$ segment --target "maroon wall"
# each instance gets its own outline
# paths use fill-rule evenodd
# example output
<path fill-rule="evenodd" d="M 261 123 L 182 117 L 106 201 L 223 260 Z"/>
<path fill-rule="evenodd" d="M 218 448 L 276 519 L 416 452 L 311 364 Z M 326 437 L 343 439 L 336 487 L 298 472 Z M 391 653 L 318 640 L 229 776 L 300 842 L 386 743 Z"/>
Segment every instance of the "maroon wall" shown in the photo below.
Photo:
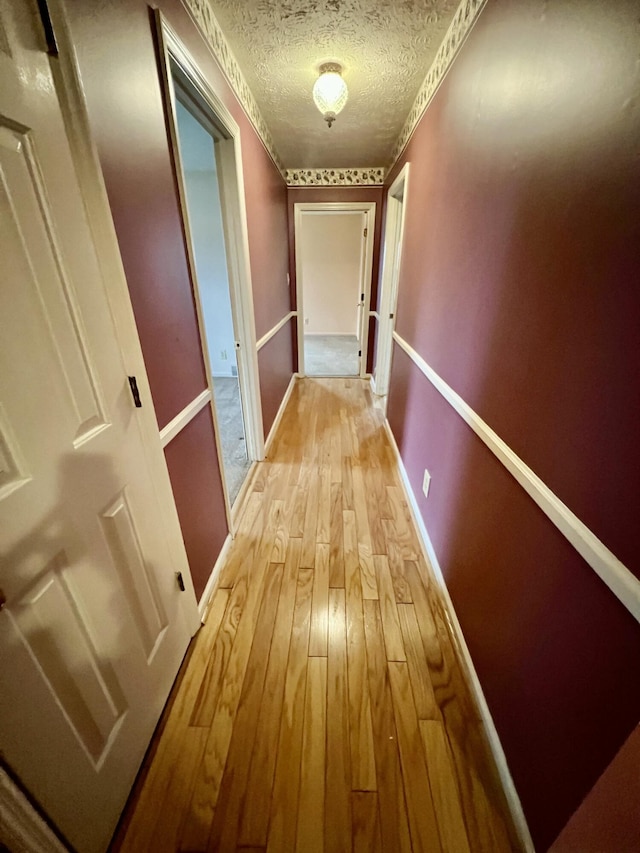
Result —
<path fill-rule="evenodd" d="M 551 848 L 551 853 L 602 853 L 607 850 L 618 853 L 631 852 L 640 848 L 640 738 L 640 725 L 634 731 L 569 822 Z"/>
<path fill-rule="evenodd" d="M 372 264 L 372 283 L 369 310 L 376 310 L 378 302 L 378 288 L 381 246 L 382 208 L 384 193 L 382 187 L 290 187 L 288 191 L 289 225 L 289 266 L 291 282 L 292 304 L 296 303 L 296 276 L 294 226 L 294 203 L 360 202 L 372 202 L 376 203 L 374 242 Z M 375 318 L 369 317 L 369 345 L 367 359 L 367 371 L 372 372 L 374 350 Z M 297 359 L 297 350 L 294 357 Z"/>
<path fill-rule="evenodd" d="M 292 376 L 293 343 L 291 329 L 296 326 L 293 319 L 262 347 L 258 354 L 260 377 L 269 376 L 269 382 L 268 387 L 263 384 L 261 391 L 262 397 L 262 409 L 264 429 L 266 434 L 272 426 Z"/>
<path fill-rule="evenodd" d="M 244 133 L 243 138 L 245 169 L 245 186 L 257 338 L 262 337 L 290 312 L 293 304 L 287 276 L 289 272 L 287 187 L 255 134 Z M 262 403 L 263 428 L 266 437 L 273 423 L 294 370 L 294 354 L 290 329 L 291 323 L 286 325 L 259 351 L 258 358 Z M 247 176 L 247 161 L 250 155 L 252 168 Z"/>
<path fill-rule="evenodd" d="M 187 259 L 167 131 L 151 11 L 145 0 L 67 0 L 67 8 L 90 113 L 91 126 L 97 144 L 126 273 L 159 425 L 163 427 L 207 386 Z M 193 22 L 179 0 L 162 0 L 158 5 L 240 127 L 257 336 L 261 336 L 289 311 L 286 187 Z M 197 594 L 201 594 L 227 533 L 221 480 L 215 452 L 212 420 L 202 415 L 167 447 L 166 457 Z M 273 341 L 271 357 L 279 367 L 274 377 L 268 372 L 269 363 L 262 361 L 260 380 L 266 412 L 272 411 L 283 384 L 284 363 L 292 370 L 290 337 L 283 333 Z M 187 469 L 196 475 L 187 489 Z"/>
<path fill-rule="evenodd" d="M 410 161 L 405 243 L 396 330 L 630 569 L 640 575 L 636 533 L 640 502 L 637 432 L 640 419 L 638 320 L 640 313 L 640 111 L 637 107 L 637 2 L 547 4 L 539 0 L 490 0 L 388 181 Z M 546 850 L 640 718 L 640 629 L 637 623 L 399 347 L 395 345 L 388 414 L 456 608 L 538 848 Z M 433 474 L 428 501 L 420 496 L 424 467 Z"/>
<path fill-rule="evenodd" d="M 212 439 L 213 431 L 211 409 L 207 406 L 166 446 L 165 455 L 170 474 L 172 487 L 196 592 L 200 596 L 209 577 L 216 554 L 212 552 L 212 548 L 225 541 L 228 531 L 224 508 L 220 506 L 220 492 L 217 481 L 210 474 L 219 470 L 216 448 Z M 219 508 L 212 513 L 211 508 Z"/>

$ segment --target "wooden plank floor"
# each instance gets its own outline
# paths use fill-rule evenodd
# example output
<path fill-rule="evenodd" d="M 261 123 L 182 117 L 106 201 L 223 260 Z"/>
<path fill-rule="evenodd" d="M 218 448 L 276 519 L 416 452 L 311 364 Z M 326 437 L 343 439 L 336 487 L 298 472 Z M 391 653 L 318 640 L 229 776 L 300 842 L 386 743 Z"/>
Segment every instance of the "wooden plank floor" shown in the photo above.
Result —
<path fill-rule="evenodd" d="M 267 461 L 257 466 L 243 509 L 240 525 L 201 631 L 196 637 L 114 841 L 112 850 L 197 853 L 208 851 L 327 851 L 407 851 L 500 853 L 518 849 L 475 708 L 449 632 L 442 600 L 420 548 L 381 419 L 365 383 L 356 379 L 304 379 L 296 384 Z"/>

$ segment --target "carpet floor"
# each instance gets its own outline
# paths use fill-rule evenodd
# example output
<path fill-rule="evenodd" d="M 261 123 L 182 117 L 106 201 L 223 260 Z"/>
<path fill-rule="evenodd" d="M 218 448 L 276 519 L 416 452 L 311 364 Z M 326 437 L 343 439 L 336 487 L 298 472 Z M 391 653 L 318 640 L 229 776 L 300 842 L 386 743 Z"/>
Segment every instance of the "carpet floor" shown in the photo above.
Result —
<path fill-rule="evenodd" d="M 231 504 L 235 501 L 250 466 L 247 455 L 239 383 L 237 377 L 213 377 L 214 397 L 221 444 L 224 472 Z"/>
<path fill-rule="evenodd" d="M 304 335 L 304 350 L 305 372 L 307 376 L 355 376 L 359 374 L 358 340 L 356 336 L 342 335 Z"/>

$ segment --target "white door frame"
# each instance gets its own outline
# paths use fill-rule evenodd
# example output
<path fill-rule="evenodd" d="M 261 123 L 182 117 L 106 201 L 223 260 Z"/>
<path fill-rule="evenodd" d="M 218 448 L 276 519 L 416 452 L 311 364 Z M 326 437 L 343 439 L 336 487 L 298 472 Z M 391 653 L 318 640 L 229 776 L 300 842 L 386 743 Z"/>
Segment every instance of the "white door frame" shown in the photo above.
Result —
<path fill-rule="evenodd" d="M 162 80 L 171 116 L 169 131 L 178 180 L 179 202 L 186 235 L 187 258 L 194 289 L 194 296 L 207 378 L 207 401 L 211 408 L 228 525 L 232 537 L 240 501 L 236 500 L 232 509 L 225 477 L 218 423 L 213 394 L 213 382 L 203 313 L 190 229 L 185 183 L 180 159 L 176 113 L 176 99 L 171 64 L 177 67 L 190 96 L 210 119 L 224 138 L 216 142 L 219 158 L 221 202 L 232 312 L 235 327 L 238 373 L 245 419 L 246 450 L 250 461 L 264 460 L 264 438 L 259 377 L 242 158 L 240 128 L 226 107 L 208 83 L 191 56 L 161 13 L 155 11 L 161 49 Z"/>
<path fill-rule="evenodd" d="M 15 781 L 0 763 L 0 841 L 10 850 L 27 850 L 33 853 L 69 853 L 69 848 L 62 842 Z"/>
<path fill-rule="evenodd" d="M 358 336 L 361 347 L 360 369 L 359 376 L 364 379 L 368 374 L 366 370 L 368 343 L 369 310 L 371 289 L 376 202 L 325 202 L 323 203 L 294 203 L 294 229 L 296 280 L 297 333 L 298 343 L 298 375 L 305 376 L 304 357 L 304 321 L 303 298 L 303 281 L 301 251 L 301 233 L 302 217 L 306 215 L 352 212 L 362 212 L 365 216 L 364 261 L 361 265 L 362 277 L 360 293 L 364 293 L 364 299 L 359 303 L 360 313 L 358 324 Z"/>
<path fill-rule="evenodd" d="M 378 335 L 374 385 L 375 395 L 384 396 L 388 395 L 391 368 L 393 341 L 402 255 L 405 219 L 407 206 L 409 171 L 409 163 L 406 163 L 388 190 L 383 251 Z"/>

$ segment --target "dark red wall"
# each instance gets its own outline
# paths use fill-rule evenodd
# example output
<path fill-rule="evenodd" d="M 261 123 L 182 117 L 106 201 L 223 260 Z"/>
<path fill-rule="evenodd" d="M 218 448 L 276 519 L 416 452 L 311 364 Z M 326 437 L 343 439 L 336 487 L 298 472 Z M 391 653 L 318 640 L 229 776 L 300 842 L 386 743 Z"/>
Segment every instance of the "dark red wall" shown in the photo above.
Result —
<path fill-rule="evenodd" d="M 640 846 L 640 761 L 640 725 L 632 733 L 607 769 L 562 832 L 552 847 L 551 853 L 602 853 L 606 851 L 624 852 L 637 850 Z"/>
<path fill-rule="evenodd" d="M 144 0 L 67 0 L 67 8 L 87 99 L 93 135 L 97 143 L 160 428 L 170 421 L 207 386 L 166 125 L 151 10 Z M 288 268 L 286 186 L 192 21 L 179 0 L 163 0 L 157 4 L 240 127 L 257 337 L 261 336 L 290 310 L 286 276 Z M 211 418 L 203 414 L 167 447 L 166 456 L 196 591 L 201 594 L 227 533 L 221 480 L 216 456 Z M 282 395 L 284 364 L 292 370 L 290 338 L 285 333 L 273 339 L 271 361 L 261 360 L 260 384 L 264 398 L 265 428 Z M 274 375 L 269 372 L 270 363 L 279 365 Z"/>
<path fill-rule="evenodd" d="M 221 546 L 227 536 L 228 528 L 217 480 L 219 471 L 217 453 L 214 441 L 211 410 L 207 405 L 164 449 L 173 491 L 196 593 L 199 598 L 208 579 L 217 554 L 212 553 L 212 548 Z M 218 509 L 212 513 L 212 507 Z"/>
<path fill-rule="evenodd" d="M 382 208 L 384 193 L 382 187 L 289 187 L 288 192 L 289 230 L 289 266 L 291 282 L 292 304 L 295 305 L 296 295 L 296 277 L 294 227 L 294 203 L 360 202 L 372 202 L 376 203 L 374 242 L 372 264 L 372 283 L 369 310 L 376 310 L 378 302 L 378 288 L 381 246 Z M 369 318 L 369 345 L 367 359 L 367 371 L 372 372 L 374 352 L 374 340 L 375 318 Z M 297 350 L 295 356 L 297 361 Z"/>
<path fill-rule="evenodd" d="M 245 186 L 256 327 L 256 338 L 260 338 L 269 331 L 293 309 L 287 277 L 289 270 L 287 186 L 266 153 L 258 137 L 247 128 L 242 135 Z M 289 326 L 287 323 L 258 353 L 258 362 L 262 403 L 263 428 L 266 437 L 273 423 L 294 370 L 294 354 Z"/>
<path fill-rule="evenodd" d="M 405 243 L 396 330 L 630 569 L 640 576 L 637 537 L 640 500 L 637 440 L 640 418 L 640 157 L 640 111 L 637 106 L 638 2 L 546 4 L 540 0 L 490 0 L 389 179 L 410 161 Z M 538 849 L 548 847 L 640 718 L 640 626 L 405 354 L 395 346 L 388 417 L 397 438 L 503 744 Z M 424 467 L 433 474 L 428 501 L 420 496 Z"/>
<path fill-rule="evenodd" d="M 262 386 L 262 409 L 264 429 L 267 435 L 272 426 L 285 393 L 291 380 L 293 351 L 292 336 L 292 328 L 296 326 L 293 319 L 262 347 L 258 354 L 260 376 L 269 376 L 269 388 Z"/>

